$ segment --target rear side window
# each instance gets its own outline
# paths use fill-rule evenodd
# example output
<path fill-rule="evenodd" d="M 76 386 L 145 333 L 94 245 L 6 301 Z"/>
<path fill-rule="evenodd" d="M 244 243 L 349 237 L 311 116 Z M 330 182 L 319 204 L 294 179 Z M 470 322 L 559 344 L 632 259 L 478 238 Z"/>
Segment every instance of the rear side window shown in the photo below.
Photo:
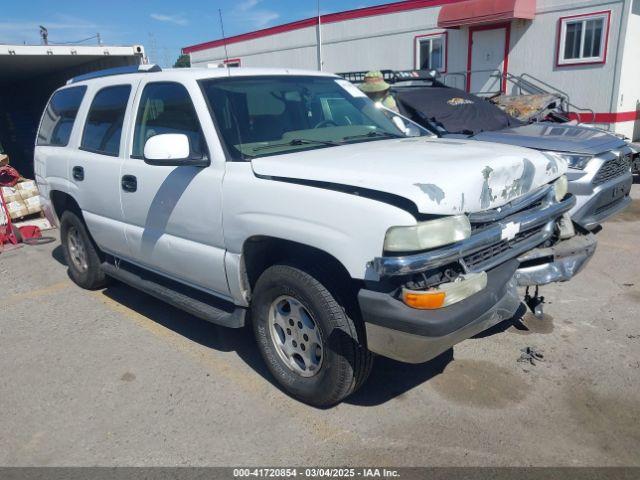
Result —
<path fill-rule="evenodd" d="M 131 85 L 120 85 L 118 86 L 104 88 L 95 95 L 88 113 L 81 145 L 82 149 L 102 154 L 114 156 L 119 156 L 120 141 L 127 104 L 131 90 Z"/>
<path fill-rule="evenodd" d="M 141 97 L 136 120 L 132 156 L 141 159 L 143 155 L 145 142 L 152 136 L 161 134 L 174 133 L 184 134 L 188 137 L 190 146 L 190 156 L 194 158 L 203 158 L 206 150 L 205 142 L 194 106 L 187 90 L 182 84 L 170 82 L 147 83 Z"/>
<path fill-rule="evenodd" d="M 54 93 L 45 110 L 37 137 L 37 145 L 42 146 L 65 146 L 68 144 L 76 116 L 86 90 L 86 86 L 79 86 L 65 89 Z"/>

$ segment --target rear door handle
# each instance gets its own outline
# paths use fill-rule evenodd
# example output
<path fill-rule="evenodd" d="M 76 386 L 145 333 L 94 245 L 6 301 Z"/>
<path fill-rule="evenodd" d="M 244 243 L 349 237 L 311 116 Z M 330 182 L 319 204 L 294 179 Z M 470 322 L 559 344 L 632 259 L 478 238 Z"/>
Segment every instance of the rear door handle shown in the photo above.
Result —
<path fill-rule="evenodd" d="M 137 179 L 135 176 L 131 175 L 124 175 L 122 178 L 121 183 L 122 189 L 127 192 L 135 192 L 137 189 Z"/>
<path fill-rule="evenodd" d="M 83 181 L 84 179 L 84 171 L 83 167 L 78 166 L 74 166 L 72 170 L 72 175 L 75 180 L 79 181 Z"/>

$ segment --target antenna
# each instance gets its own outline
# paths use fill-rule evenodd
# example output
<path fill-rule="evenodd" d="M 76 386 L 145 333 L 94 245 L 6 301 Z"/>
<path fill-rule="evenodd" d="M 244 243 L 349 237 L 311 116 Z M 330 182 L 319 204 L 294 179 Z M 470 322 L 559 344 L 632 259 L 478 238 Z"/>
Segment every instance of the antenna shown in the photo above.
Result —
<path fill-rule="evenodd" d="M 219 18 L 222 35 L 223 43 L 224 43 L 225 57 L 225 64 L 227 63 L 229 59 L 226 40 L 225 36 L 223 20 L 221 9 L 218 9 L 219 14 Z"/>
<path fill-rule="evenodd" d="M 320 0 L 317 0 L 317 30 L 316 34 L 317 38 L 317 66 L 319 72 L 323 70 L 322 45 L 321 19 Z"/>

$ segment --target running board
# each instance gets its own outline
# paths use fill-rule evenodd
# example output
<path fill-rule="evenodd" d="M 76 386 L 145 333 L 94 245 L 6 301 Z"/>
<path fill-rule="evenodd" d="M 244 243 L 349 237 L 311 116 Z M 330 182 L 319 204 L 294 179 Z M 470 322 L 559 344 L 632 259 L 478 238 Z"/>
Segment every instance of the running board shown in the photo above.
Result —
<path fill-rule="evenodd" d="M 103 262 L 101 267 L 105 274 L 133 287 L 199 318 L 221 326 L 232 328 L 242 328 L 245 324 L 245 316 L 246 310 L 195 289 L 191 288 L 121 261 L 118 267 L 108 262 Z"/>

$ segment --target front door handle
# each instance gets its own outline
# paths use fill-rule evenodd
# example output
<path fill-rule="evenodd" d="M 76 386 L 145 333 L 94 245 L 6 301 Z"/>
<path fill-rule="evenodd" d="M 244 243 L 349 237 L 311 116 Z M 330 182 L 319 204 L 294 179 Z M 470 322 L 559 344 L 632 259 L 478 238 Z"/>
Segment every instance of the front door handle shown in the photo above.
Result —
<path fill-rule="evenodd" d="M 83 167 L 78 166 L 74 166 L 72 170 L 72 175 L 75 180 L 79 181 L 83 181 L 84 179 L 84 171 Z"/>
<path fill-rule="evenodd" d="M 135 192 L 137 189 L 137 179 L 135 176 L 131 175 L 124 175 L 122 178 L 121 183 L 122 189 L 127 192 Z"/>

